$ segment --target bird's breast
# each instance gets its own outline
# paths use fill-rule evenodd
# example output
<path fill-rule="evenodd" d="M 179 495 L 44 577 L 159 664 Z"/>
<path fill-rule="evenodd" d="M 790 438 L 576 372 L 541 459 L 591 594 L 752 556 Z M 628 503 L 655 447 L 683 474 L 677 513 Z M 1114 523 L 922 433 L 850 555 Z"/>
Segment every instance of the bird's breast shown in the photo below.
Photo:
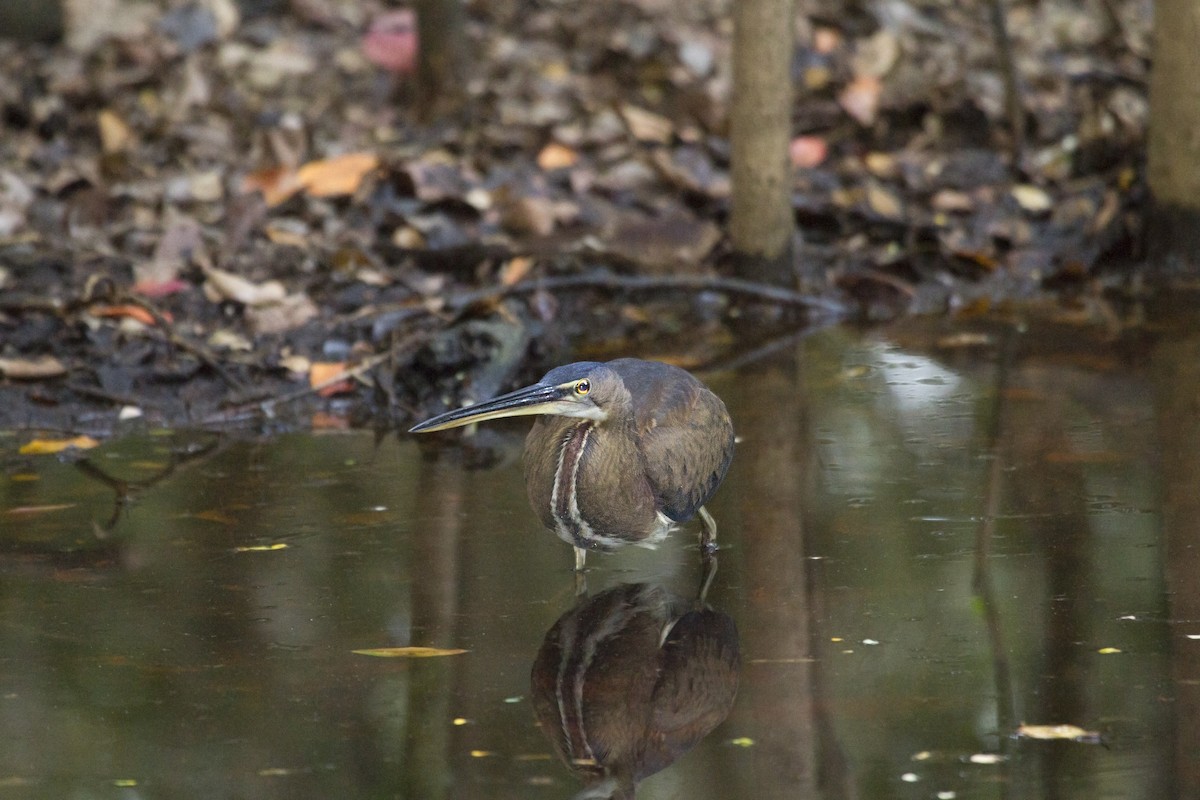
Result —
<path fill-rule="evenodd" d="M 579 547 L 605 549 L 661 537 L 667 526 L 660 517 L 634 439 L 624 439 L 609 423 L 569 418 L 550 418 L 537 420 L 526 444 L 526 479 L 530 501 L 543 523 L 565 541 Z"/>

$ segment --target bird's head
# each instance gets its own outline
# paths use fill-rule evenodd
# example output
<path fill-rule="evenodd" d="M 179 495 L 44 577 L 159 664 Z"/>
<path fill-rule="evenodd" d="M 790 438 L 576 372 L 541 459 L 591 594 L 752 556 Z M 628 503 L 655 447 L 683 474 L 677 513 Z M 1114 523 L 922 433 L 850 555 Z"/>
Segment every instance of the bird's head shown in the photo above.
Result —
<path fill-rule="evenodd" d="M 516 416 L 549 414 L 601 421 L 607 419 L 610 405 L 624 390 L 623 383 L 615 371 L 601 362 L 577 362 L 550 370 L 536 383 L 476 405 L 447 412 L 414 426 L 410 431 L 414 433 L 438 431 L 492 419 Z"/>

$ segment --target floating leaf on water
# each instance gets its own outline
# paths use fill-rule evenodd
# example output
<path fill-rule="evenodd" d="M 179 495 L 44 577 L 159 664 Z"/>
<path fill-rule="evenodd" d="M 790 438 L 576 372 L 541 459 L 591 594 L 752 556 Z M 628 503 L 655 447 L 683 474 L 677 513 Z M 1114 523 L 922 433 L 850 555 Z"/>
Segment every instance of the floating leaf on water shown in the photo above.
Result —
<path fill-rule="evenodd" d="M 1100 742 L 1100 732 L 1086 730 L 1080 727 L 1069 724 L 1045 725 L 1028 725 L 1022 724 L 1016 731 L 1016 736 L 1040 740 L 1066 740 L 1086 742 Z"/>
<path fill-rule="evenodd" d="M 15 507 L 4 511 L 5 516 L 29 516 L 72 508 L 77 504 L 52 504 Z"/>
<path fill-rule="evenodd" d="M 22 446 L 19 450 L 20 455 L 30 455 L 53 454 L 59 453 L 69 448 L 84 449 L 90 449 L 99 445 L 98 441 L 86 435 L 82 435 L 68 439 L 34 439 Z"/>
<path fill-rule="evenodd" d="M 281 550 L 289 548 L 287 543 L 273 543 L 271 544 L 263 545 L 241 546 L 233 548 L 234 553 L 257 552 L 264 552 Z"/>
<path fill-rule="evenodd" d="M 190 515 L 193 518 L 205 521 L 229 525 L 234 524 L 236 520 L 224 512 L 209 509 L 209 510 L 203 511 Z"/>
<path fill-rule="evenodd" d="M 468 650 L 451 648 L 447 649 L 441 648 L 413 646 L 394 647 L 359 649 L 351 651 L 355 654 L 377 657 L 392 658 L 397 657 L 418 658 L 448 656 L 461 654 L 469 652 Z"/>
<path fill-rule="evenodd" d="M 968 761 L 974 764 L 984 764 L 988 765 L 1002 763 L 1005 759 L 1004 755 L 996 753 L 977 753 L 969 756 Z"/>

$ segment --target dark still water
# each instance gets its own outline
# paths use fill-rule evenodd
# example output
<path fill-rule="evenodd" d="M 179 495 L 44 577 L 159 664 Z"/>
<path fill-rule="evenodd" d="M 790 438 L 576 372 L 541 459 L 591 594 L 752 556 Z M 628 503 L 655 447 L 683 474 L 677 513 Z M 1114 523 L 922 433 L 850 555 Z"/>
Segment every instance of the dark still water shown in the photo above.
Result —
<path fill-rule="evenodd" d="M 148 433 L 100 444 L 80 464 L 16 452 L 33 434 L 0 437 L 0 798 L 572 798 L 604 763 L 639 785 L 642 800 L 674 798 L 1200 798 L 1200 331 L 1193 316 L 1163 308 L 1132 324 L 1091 325 L 1074 317 L 967 328 L 929 321 L 867 332 L 833 328 L 766 362 L 703 377 L 728 404 L 740 437 L 732 471 L 709 507 L 720 524 L 718 567 L 702 603 L 697 592 L 706 578 L 692 523 L 658 547 L 589 557 L 585 594 L 577 595 L 570 548 L 540 528 L 526 501 L 518 453 L 527 422 L 489 423 L 463 447 L 359 434 L 295 435 L 257 441 L 186 432 Z M 395 653 L 402 647 L 436 648 L 428 658 Z"/>

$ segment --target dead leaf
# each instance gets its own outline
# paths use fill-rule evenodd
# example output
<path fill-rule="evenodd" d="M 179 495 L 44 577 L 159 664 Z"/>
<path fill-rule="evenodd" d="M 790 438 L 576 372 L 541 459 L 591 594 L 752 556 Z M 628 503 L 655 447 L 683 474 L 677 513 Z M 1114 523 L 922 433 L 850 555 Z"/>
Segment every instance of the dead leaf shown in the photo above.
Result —
<path fill-rule="evenodd" d="M 133 132 L 120 116 L 110 109 L 103 109 L 98 113 L 97 122 L 102 149 L 105 154 L 114 154 L 126 151 L 132 145 L 134 137 Z"/>
<path fill-rule="evenodd" d="M 319 310 L 314 302 L 302 291 L 287 296 L 278 302 L 249 307 L 246 311 L 246 318 L 254 332 L 260 334 L 280 333 L 296 329 L 319 315 Z"/>
<path fill-rule="evenodd" d="M 499 273 L 499 281 L 502 286 L 510 287 L 527 277 L 532 269 L 534 262 L 533 258 L 526 256 L 519 256 L 511 259 L 502 266 Z"/>
<path fill-rule="evenodd" d="M 860 75 L 846 85 L 838 97 L 838 102 L 844 111 L 863 126 L 869 126 L 874 122 L 878 111 L 882 85 L 878 77 L 871 75 Z"/>
<path fill-rule="evenodd" d="M 73 507 L 77 504 L 52 504 L 14 507 L 4 511 L 5 516 L 31 516 L 39 514 L 48 513 L 68 509 Z"/>
<path fill-rule="evenodd" d="M 180 281 L 179 274 L 191 262 L 203 262 L 207 257 L 200 224 L 192 217 L 172 213 L 168 215 L 168 222 L 156 245 L 151 260 L 134 263 L 134 291 L 149 296 L 161 296 L 188 286 Z"/>
<path fill-rule="evenodd" d="M 232 517 L 220 511 L 210 509 L 190 515 L 192 518 L 215 523 L 227 525 L 232 525 L 237 521 Z"/>
<path fill-rule="evenodd" d="M 639 141 L 667 144 L 672 140 L 674 130 L 673 125 L 669 119 L 648 110 L 629 104 L 625 104 L 620 107 L 620 113 L 631 134 Z"/>
<path fill-rule="evenodd" d="M 366 152 L 356 152 L 321 160 L 311 161 L 300 167 L 297 173 L 297 179 L 308 195 L 315 197 L 334 197 L 354 194 L 359 188 L 365 177 L 379 166 L 379 159 L 375 154 Z"/>
<path fill-rule="evenodd" d="M 816 136 L 798 136 L 792 140 L 789 146 L 789 154 L 792 166 L 799 168 L 813 168 L 824 162 L 828 155 L 828 147 L 824 138 Z"/>
<path fill-rule="evenodd" d="M 1024 211 L 1036 214 L 1048 212 L 1053 206 L 1053 200 L 1046 191 L 1036 186 L 1028 184 L 1018 184 L 1011 187 L 1011 194 Z"/>
<path fill-rule="evenodd" d="M 367 33 L 362 39 L 361 46 L 363 54 L 369 62 L 396 75 L 409 75 L 415 70 L 419 41 L 417 33 L 416 16 L 412 9 L 398 9 L 380 14 L 373 20 Z"/>
<path fill-rule="evenodd" d="M 231 272 L 211 267 L 203 270 L 207 280 L 204 288 L 207 295 L 211 301 L 231 300 L 252 307 L 281 302 L 286 296 L 286 290 L 282 283 L 274 280 L 256 284 Z"/>
<path fill-rule="evenodd" d="M 410 646 L 408 647 L 396 647 L 361 649 L 353 650 L 353 654 L 365 655 L 375 657 L 384 657 L 391 658 L 396 657 L 419 658 L 448 656 L 462 654 L 470 651 L 463 649 L 448 649 L 428 647 Z"/>
<path fill-rule="evenodd" d="M 243 193 L 260 192 L 268 207 L 275 207 L 285 202 L 297 193 L 303 188 L 295 170 L 287 167 L 274 167 L 253 172 L 244 176 L 242 180 L 241 189 Z"/>
<path fill-rule="evenodd" d="M 309 372 L 309 386 L 316 390 L 318 395 L 326 397 L 351 391 L 355 388 L 351 380 L 340 377 L 346 375 L 347 367 L 346 362 L 314 362 L 311 366 Z"/>
<path fill-rule="evenodd" d="M 878 182 L 869 181 L 866 186 L 866 197 L 868 205 L 872 211 L 884 219 L 893 220 L 899 220 L 903 218 L 904 214 L 903 202 L 899 196 Z"/>
<path fill-rule="evenodd" d="M 23 380 L 36 380 L 60 376 L 67 372 L 66 368 L 58 359 L 51 356 L 40 356 L 35 358 L 0 358 L 0 372 L 7 378 Z"/>
<path fill-rule="evenodd" d="M 549 198 L 537 195 L 523 194 L 520 190 L 502 185 L 493 195 L 493 203 L 500 216 L 501 225 L 507 230 L 516 234 L 542 236 L 547 236 L 553 232 L 556 223 L 554 202 Z"/>
<path fill-rule="evenodd" d="M 70 448 L 74 448 L 82 450 L 94 448 L 99 445 L 98 441 L 86 435 L 82 435 L 68 439 L 34 439 L 22 446 L 19 450 L 20 455 L 31 455 L 54 454 L 59 453 Z"/>
<path fill-rule="evenodd" d="M 153 326 L 158 323 L 153 314 L 144 308 L 134 304 L 121 304 L 93 307 L 89 312 L 98 317 L 115 318 L 126 318 L 134 320 L 146 326 Z M 173 320 L 168 312 L 163 312 L 163 318 L 169 322 Z"/>
<path fill-rule="evenodd" d="M 579 155 L 576 150 L 565 145 L 555 142 L 550 142 L 537 154 L 537 163 L 540 169 L 548 171 L 572 167 L 579 161 Z"/>
<path fill-rule="evenodd" d="M 1085 742 L 1099 742 L 1101 737 L 1098 731 L 1089 731 L 1077 726 L 1068 724 L 1048 725 L 1031 725 L 1021 724 L 1016 731 L 1017 736 L 1040 740 L 1067 740 Z"/>

